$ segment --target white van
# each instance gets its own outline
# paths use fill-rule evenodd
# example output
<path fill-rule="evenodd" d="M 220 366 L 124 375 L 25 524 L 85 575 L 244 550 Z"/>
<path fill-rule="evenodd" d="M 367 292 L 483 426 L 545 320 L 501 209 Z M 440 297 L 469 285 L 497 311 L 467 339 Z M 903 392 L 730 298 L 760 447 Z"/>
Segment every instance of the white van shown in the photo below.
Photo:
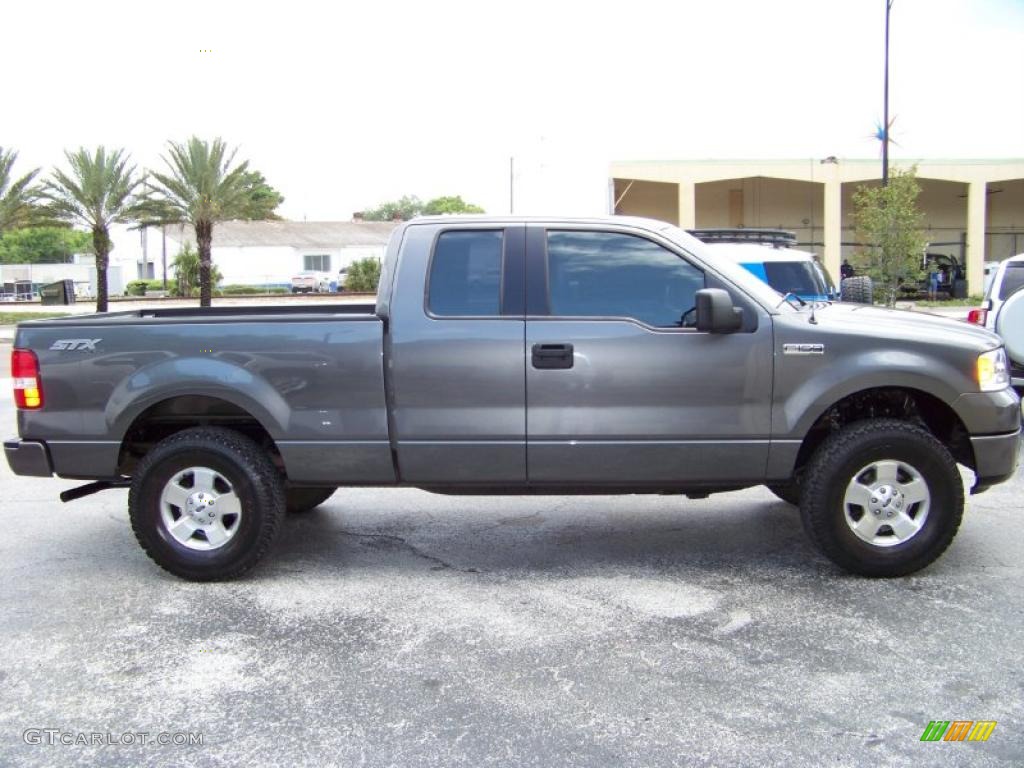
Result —
<path fill-rule="evenodd" d="M 1003 339 L 1010 360 L 1012 384 L 1019 389 L 1024 388 L 1024 325 L 1021 321 L 1024 298 L 1017 294 L 1024 294 L 1024 254 L 1018 254 L 999 263 L 986 289 L 985 297 L 981 307 L 968 312 L 968 322 L 981 325 L 999 334 Z M 1007 306 L 1011 297 L 1013 307 Z"/>
<path fill-rule="evenodd" d="M 707 245 L 710 252 L 742 266 L 781 294 L 792 294 L 804 301 L 836 300 L 838 292 L 829 274 L 815 254 L 793 248 L 796 243 L 795 235 L 785 230 L 753 229 L 695 229 L 688 232 Z"/>

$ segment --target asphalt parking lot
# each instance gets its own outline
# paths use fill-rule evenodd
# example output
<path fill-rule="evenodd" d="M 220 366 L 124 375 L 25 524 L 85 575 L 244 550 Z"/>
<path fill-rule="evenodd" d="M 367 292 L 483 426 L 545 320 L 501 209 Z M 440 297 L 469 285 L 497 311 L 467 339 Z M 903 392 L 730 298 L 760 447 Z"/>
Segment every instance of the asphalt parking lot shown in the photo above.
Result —
<path fill-rule="evenodd" d="M 290 519 L 275 553 L 245 581 L 202 585 L 181 582 L 154 567 L 136 544 L 127 521 L 125 491 L 112 491 L 64 506 L 55 495 L 76 483 L 16 477 L 0 466 L 0 692 L 0 765 L 343 766 L 1022 765 L 1024 753 L 1024 475 L 971 500 L 963 527 L 949 552 L 927 571 L 903 580 L 873 581 L 844 575 L 809 548 L 795 511 L 760 488 L 693 501 L 671 497 L 449 498 L 412 490 L 340 490 L 316 513 Z M 920 742 L 929 720 L 997 720 L 987 743 Z M 202 733 L 202 745 L 140 744 L 160 733 Z M 16 433 L 10 397 L 0 392 L 0 430 Z M 105 741 L 136 740 L 134 744 L 60 744 L 96 733 Z"/>

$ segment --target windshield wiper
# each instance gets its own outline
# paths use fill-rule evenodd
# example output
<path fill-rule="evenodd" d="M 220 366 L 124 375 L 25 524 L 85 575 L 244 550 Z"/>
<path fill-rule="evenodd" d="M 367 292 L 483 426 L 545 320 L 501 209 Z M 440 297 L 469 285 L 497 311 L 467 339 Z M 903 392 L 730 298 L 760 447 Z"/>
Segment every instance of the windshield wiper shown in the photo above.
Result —
<path fill-rule="evenodd" d="M 795 307 L 797 306 L 788 301 L 792 298 L 796 299 L 799 303 L 799 307 L 807 306 L 807 302 L 801 298 L 794 292 L 786 292 L 776 306 L 777 309 L 783 302 L 788 302 Z"/>

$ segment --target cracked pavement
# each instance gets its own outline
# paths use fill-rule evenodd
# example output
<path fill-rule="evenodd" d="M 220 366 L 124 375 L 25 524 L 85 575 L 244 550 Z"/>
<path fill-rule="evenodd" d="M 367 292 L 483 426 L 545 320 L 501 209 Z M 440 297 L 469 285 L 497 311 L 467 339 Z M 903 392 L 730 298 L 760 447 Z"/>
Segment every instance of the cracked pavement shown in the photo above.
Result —
<path fill-rule="evenodd" d="M 914 577 L 888 581 L 847 577 L 810 549 L 794 510 L 759 488 L 692 501 L 674 497 L 445 497 L 414 490 L 341 489 L 317 512 L 288 519 L 277 549 L 248 579 L 222 584 L 192 584 L 172 578 L 151 564 L 131 537 L 124 490 L 107 492 L 64 506 L 55 497 L 73 482 L 17 478 L 0 466 L 0 570 L 5 586 L 0 601 L 0 765 L 348 766 L 1017 765 L 1024 763 L 1024 566 L 1024 476 L 970 500 L 960 535 L 940 562 Z M 77 732 L 200 731 L 203 746 L 27 746 L 21 734 L 29 727 Z M 921 732 L 932 719 L 998 720 L 987 743 L 921 743 Z M 10 404 L 2 405 L 0 421 L 14 434 Z"/>

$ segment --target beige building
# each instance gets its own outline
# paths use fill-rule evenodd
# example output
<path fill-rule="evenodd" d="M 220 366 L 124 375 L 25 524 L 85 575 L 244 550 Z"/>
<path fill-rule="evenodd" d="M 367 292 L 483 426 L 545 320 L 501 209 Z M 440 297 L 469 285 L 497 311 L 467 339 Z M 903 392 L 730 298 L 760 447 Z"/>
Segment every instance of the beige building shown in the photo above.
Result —
<path fill-rule="evenodd" d="M 801 247 L 821 253 L 830 272 L 838 278 L 839 264 L 859 247 L 852 223 L 852 195 L 860 184 L 880 184 L 881 160 L 851 160 L 831 157 L 821 160 L 739 160 L 614 162 L 611 168 L 613 213 L 655 217 L 685 227 L 777 227 L 795 232 Z M 1006 160 L 926 160 L 893 162 L 893 167 L 908 167 L 915 163 L 922 191 L 919 200 L 930 245 L 927 252 L 949 254 L 966 264 L 969 293 L 982 293 L 984 261 L 999 260 L 1024 251 L 1024 159 Z"/>

